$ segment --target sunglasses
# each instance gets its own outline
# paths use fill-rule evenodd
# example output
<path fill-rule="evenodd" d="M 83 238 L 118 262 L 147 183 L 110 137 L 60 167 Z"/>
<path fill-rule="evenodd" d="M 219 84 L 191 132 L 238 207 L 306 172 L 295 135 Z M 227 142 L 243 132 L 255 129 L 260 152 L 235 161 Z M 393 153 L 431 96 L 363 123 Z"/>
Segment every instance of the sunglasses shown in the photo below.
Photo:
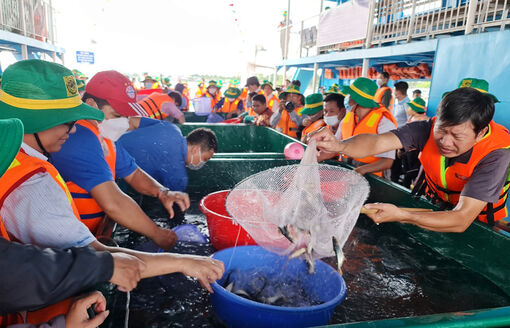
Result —
<path fill-rule="evenodd" d="M 68 127 L 67 133 L 70 133 L 71 129 L 72 130 L 75 125 L 77 121 L 72 121 L 70 122 L 69 122 L 62 124 Z"/>

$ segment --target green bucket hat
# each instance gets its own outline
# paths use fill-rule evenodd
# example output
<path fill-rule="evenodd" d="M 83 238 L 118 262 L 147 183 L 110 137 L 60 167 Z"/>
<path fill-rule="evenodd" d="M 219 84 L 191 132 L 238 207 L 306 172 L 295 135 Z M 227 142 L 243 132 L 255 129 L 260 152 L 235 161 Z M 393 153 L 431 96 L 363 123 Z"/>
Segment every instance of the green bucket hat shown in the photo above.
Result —
<path fill-rule="evenodd" d="M 65 123 L 85 119 L 103 121 L 104 115 L 101 111 L 83 103 L 78 92 L 76 81 L 71 71 L 61 65 L 41 60 L 24 60 L 11 65 L 4 71 L 0 94 L 0 119 L 17 118 L 23 122 L 25 134 L 37 133 Z"/>
<path fill-rule="evenodd" d="M 20 148 L 22 142 L 23 136 L 23 126 L 22 122 L 18 119 L 10 119 L 0 120 L 0 177 L 8 169 L 18 152 Z"/>
<path fill-rule="evenodd" d="M 79 92 L 84 91 L 85 91 L 86 84 L 84 80 L 76 80 L 77 86 Z"/>
<path fill-rule="evenodd" d="M 323 98 L 322 94 L 318 93 L 315 93 L 310 95 L 305 98 L 305 105 L 303 110 L 301 110 L 300 114 L 311 115 L 313 115 L 323 110 Z"/>
<path fill-rule="evenodd" d="M 225 91 L 224 96 L 228 98 L 238 98 L 241 94 L 241 90 L 238 88 L 230 87 Z"/>
<path fill-rule="evenodd" d="M 325 94 L 325 95 L 334 94 L 339 94 L 343 96 L 345 96 L 346 95 L 342 93 L 338 85 L 337 84 L 333 84 L 327 91 Z"/>
<path fill-rule="evenodd" d="M 210 80 L 208 83 L 208 88 L 210 87 L 214 87 L 218 88 L 218 85 L 216 81 L 214 80 Z"/>
<path fill-rule="evenodd" d="M 377 84 L 368 78 L 360 77 L 355 80 L 350 86 L 344 86 L 342 90 L 342 94 L 348 95 L 358 104 L 363 107 L 370 108 L 375 108 L 380 107 L 378 103 L 374 101 L 374 97 L 378 88 Z"/>
<path fill-rule="evenodd" d="M 230 85 L 234 86 L 238 86 L 240 83 L 240 81 L 236 79 L 230 79 L 229 82 Z"/>
<path fill-rule="evenodd" d="M 492 94 L 488 92 L 489 90 L 489 84 L 486 80 L 473 78 L 463 78 L 459 83 L 458 88 L 462 88 L 469 87 L 473 88 L 483 93 L 489 94 L 488 95 L 492 98 L 493 98 L 494 103 L 496 103 L 500 102 L 498 98 Z M 443 98 L 450 92 L 447 92 L 443 93 L 442 98 Z"/>
<path fill-rule="evenodd" d="M 411 107 L 415 112 L 420 113 L 424 113 L 426 109 L 426 104 L 424 100 L 422 98 L 418 97 L 408 103 L 409 107 Z"/>
<path fill-rule="evenodd" d="M 302 96 L 304 96 L 300 93 L 299 86 L 292 84 L 288 86 L 288 88 L 279 95 L 279 99 L 282 100 L 287 96 L 287 94 L 291 93 L 298 94 Z"/>
<path fill-rule="evenodd" d="M 264 80 L 261 86 L 261 88 L 264 88 L 265 85 L 269 85 L 274 92 L 274 89 L 273 85 L 270 81 L 266 80 Z"/>

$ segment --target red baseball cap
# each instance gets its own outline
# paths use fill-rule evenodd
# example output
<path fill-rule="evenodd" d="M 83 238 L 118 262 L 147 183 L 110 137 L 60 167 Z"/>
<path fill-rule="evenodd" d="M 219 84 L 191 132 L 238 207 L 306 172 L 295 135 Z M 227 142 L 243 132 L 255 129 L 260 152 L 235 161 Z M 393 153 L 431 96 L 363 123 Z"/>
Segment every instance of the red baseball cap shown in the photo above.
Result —
<path fill-rule="evenodd" d="M 107 101 L 117 113 L 123 116 L 145 116 L 147 115 L 141 106 L 136 101 L 136 91 L 131 82 L 126 76 L 116 71 L 115 70 L 97 72 L 86 85 L 85 92 L 93 96 Z"/>

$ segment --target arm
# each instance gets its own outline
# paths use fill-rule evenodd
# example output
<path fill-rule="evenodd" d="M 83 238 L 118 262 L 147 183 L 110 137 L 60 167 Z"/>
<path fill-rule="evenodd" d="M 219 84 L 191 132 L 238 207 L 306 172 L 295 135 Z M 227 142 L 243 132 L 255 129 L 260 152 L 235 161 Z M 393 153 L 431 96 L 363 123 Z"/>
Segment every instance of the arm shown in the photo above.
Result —
<path fill-rule="evenodd" d="M 108 247 L 96 241 L 90 245 L 99 251 L 104 250 L 114 253 L 121 252 L 137 257 L 146 264 L 146 268 L 141 274 L 141 278 L 144 278 L 173 273 L 180 272 L 188 276 L 197 278 L 203 287 L 212 293 L 210 284 L 223 276 L 224 268 L 223 262 L 208 257 L 189 255 L 185 255 L 170 253 L 151 253 L 141 252 L 123 248 Z"/>
<path fill-rule="evenodd" d="M 43 249 L 30 245 L 22 245 L 14 242 L 10 242 L 0 238 L 0 268 L 0 275 L 2 283 L 0 287 L 0 312 L 8 313 L 35 308 L 60 301 L 96 284 L 110 280 L 114 272 L 114 262 L 111 255 L 105 252 L 97 252 L 87 247 L 74 248 L 64 251 L 52 249 Z"/>
<path fill-rule="evenodd" d="M 387 109 L 389 105 L 392 97 L 392 93 L 391 90 L 386 90 L 383 95 L 381 101 L 383 105 L 384 105 Z"/>
<path fill-rule="evenodd" d="M 308 118 L 310 117 L 306 115 L 300 116 L 298 115 L 296 111 L 292 111 L 294 112 L 290 112 L 289 115 L 292 121 L 294 121 L 298 126 L 303 125 L 303 121 Z M 312 123 L 310 120 L 310 124 Z"/>
<path fill-rule="evenodd" d="M 109 217 L 126 228 L 144 235 L 150 238 L 159 246 L 165 249 L 173 247 L 177 239 L 175 233 L 170 230 L 162 228 L 155 224 L 142 210 L 134 200 L 120 190 L 115 182 L 111 181 L 107 181 L 93 188 L 90 193 L 94 199 Z"/>
<path fill-rule="evenodd" d="M 132 186 L 137 191 L 145 195 L 158 198 L 173 218 L 174 214 L 172 207 L 174 202 L 177 203 L 180 208 L 183 212 L 190 207 L 190 202 L 189 197 L 186 193 L 180 192 L 175 192 L 171 191 L 166 188 L 140 168 L 137 168 L 133 173 L 125 177 L 124 180 Z"/>
<path fill-rule="evenodd" d="M 361 134 L 339 142 L 329 129 L 322 129 L 310 137 L 317 140 L 317 147 L 320 151 L 319 156 L 322 151 L 328 152 L 339 153 L 355 158 L 362 158 L 386 152 L 391 150 L 400 149 L 403 147 L 401 141 L 393 132 L 389 132 L 382 134 Z"/>
<path fill-rule="evenodd" d="M 272 128 L 276 128 L 281 118 L 281 114 L 284 109 L 285 111 L 285 105 L 283 101 L 279 103 L 278 110 L 274 112 L 270 119 L 270 123 Z"/>
<path fill-rule="evenodd" d="M 367 204 L 365 207 L 379 210 L 374 214 L 366 214 L 376 223 L 393 222 L 397 222 L 413 224 L 424 229 L 441 232 L 464 232 L 476 218 L 487 204 L 486 202 L 465 196 L 461 196 L 458 203 L 453 210 L 449 211 L 425 212 L 408 212 L 398 208 L 391 204 Z"/>
<path fill-rule="evenodd" d="M 379 158 L 379 160 L 373 163 L 366 164 L 358 167 L 353 170 L 357 172 L 360 174 L 364 175 L 364 174 L 376 172 L 385 170 L 391 168 L 394 160 L 390 158 Z"/>

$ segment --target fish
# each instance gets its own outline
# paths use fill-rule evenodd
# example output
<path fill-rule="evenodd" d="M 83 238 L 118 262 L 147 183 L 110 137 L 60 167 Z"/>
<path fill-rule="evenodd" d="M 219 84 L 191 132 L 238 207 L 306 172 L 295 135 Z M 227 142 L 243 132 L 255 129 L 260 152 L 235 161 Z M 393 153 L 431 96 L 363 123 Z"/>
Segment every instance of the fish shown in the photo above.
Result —
<path fill-rule="evenodd" d="M 285 226 L 283 227 L 278 227 L 279 230 L 282 235 L 288 240 L 292 243 L 294 243 L 293 238 L 292 238 L 288 228 L 289 227 Z"/>
<path fill-rule="evenodd" d="M 301 248 L 296 251 L 289 256 L 289 259 L 292 259 L 300 256 L 305 253 L 307 249 L 303 247 L 304 248 Z"/>
<path fill-rule="evenodd" d="M 332 236 L 332 240 L 333 248 L 337 261 L 337 269 L 340 274 L 343 275 L 342 269 L 341 268 L 345 259 L 344 253 L 343 253 L 342 249 L 341 249 L 337 239 L 336 240 L 335 236 Z"/>
<path fill-rule="evenodd" d="M 314 260 L 311 253 L 306 252 L 305 255 L 305 259 L 308 270 L 308 274 L 314 274 L 315 272 L 315 265 Z"/>

